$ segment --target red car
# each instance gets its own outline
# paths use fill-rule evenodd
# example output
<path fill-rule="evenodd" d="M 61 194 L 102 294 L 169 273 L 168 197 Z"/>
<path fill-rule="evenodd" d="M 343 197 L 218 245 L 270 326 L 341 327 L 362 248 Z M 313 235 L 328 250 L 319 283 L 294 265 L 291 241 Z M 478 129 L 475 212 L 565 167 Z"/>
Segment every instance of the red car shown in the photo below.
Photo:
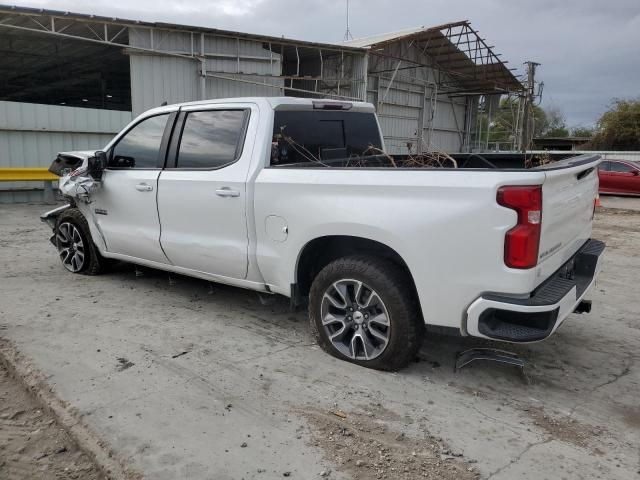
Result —
<path fill-rule="evenodd" d="M 640 163 L 638 162 L 623 160 L 615 160 L 604 160 L 599 166 L 599 192 L 607 194 L 640 195 Z"/>

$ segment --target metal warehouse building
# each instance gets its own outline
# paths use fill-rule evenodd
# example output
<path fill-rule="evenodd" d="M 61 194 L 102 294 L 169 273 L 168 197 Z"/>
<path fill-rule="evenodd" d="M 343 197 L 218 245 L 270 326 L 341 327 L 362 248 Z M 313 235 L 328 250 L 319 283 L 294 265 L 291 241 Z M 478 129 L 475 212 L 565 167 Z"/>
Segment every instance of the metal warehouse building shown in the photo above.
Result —
<path fill-rule="evenodd" d="M 501 94 L 521 93 L 523 86 L 506 66 L 467 21 L 463 21 L 432 27 L 423 27 L 354 40 L 346 44 L 368 48 L 367 101 L 375 103 L 388 150 L 392 153 L 408 153 L 408 144 L 413 152 L 439 150 L 449 152 L 470 151 L 476 144 L 476 119 L 480 98 L 497 106 Z"/>
<path fill-rule="evenodd" d="M 163 104 L 213 98 L 252 96 L 298 96 L 370 101 L 376 105 L 388 150 L 392 153 L 420 152 L 429 150 L 468 151 L 474 147 L 479 98 L 495 103 L 501 94 L 522 91 L 522 85 L 467 21 L 376 36 L 339 44 L 327 44 L 189 26 L 146 22 L 22 7 L 0 6 L 0 163 L 0 167 L 46 166 L 59 150 L 99 149 L 133 117 L 149 108 Z M 26 201 L 40 197 L 33 183 L 0 183 L 0 201 Z"/>

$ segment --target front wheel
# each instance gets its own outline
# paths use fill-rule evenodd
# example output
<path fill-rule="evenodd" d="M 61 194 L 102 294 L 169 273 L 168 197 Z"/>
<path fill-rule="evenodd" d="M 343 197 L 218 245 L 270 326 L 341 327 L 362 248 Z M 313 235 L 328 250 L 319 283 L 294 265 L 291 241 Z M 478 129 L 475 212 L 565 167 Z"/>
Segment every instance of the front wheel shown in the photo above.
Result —
<path fill-rule="evenodd" d="M 88 224 L 85 218 L 79 210 L 73 208 L 65 211 L 58 217 L 55 229 L 55 241 L 59 256 L 63 266 L 70 272 L 91 275 L 99 274 L 103 268 L 104 260 L 101 256 L 92 240 Z"/>
<path fill-rule="evenodd" d="M 311 327 L 320 346 L 331 355 L 366 367 L 384 370 L 395 370 L 406 366 L 416 355 L 421 345 L 424 333 L 424 324 L 420 315 L 411 280 L 406 272 L 390 261 L 362 256 L 351 256 L 338 259 L 325 266 L 314 280 L 310 292 L 309 311 Z"/>

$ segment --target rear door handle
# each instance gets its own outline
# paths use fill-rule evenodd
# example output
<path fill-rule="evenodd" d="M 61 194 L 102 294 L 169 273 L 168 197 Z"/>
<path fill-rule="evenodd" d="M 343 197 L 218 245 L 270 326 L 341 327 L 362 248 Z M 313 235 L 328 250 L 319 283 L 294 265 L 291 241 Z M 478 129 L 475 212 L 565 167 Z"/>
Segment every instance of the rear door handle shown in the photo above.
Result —
<path fill-rule="evenodd" d="M 140 183 L 136 185 L 135 189 L 142 192 L 147 191 L 152 191 L 154 187 L 145 183 Z"/>
<path fill-rule="evenodd" d="M 220 196 L 221 197 L 238 197 L 240 196 L 240 192 L 236 190 L 232 190 L 231 188 L 227 187 L 223 187 L 221 188 L 216 190 L 216 195 Z"/>

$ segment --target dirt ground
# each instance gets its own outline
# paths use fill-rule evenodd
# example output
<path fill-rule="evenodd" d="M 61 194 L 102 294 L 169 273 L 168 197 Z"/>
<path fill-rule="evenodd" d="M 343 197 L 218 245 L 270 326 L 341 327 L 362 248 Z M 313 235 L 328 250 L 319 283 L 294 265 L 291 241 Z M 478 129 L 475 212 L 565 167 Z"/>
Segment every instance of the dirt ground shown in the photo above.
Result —
<path fill-rule="evenodd" d="M 401 480 L 421 478 L 432 480 L 468 480 L 480 478 L 473 466 L 463 460 L 461 453 L 454 453 L 439 440 L 427 435 L 420 439 L 408 437 L 388 429 L 384 419 L 389 413 L 379 403 L 364 413 L 346 413 L 340 410 L 325 412 L 307 410 L 299 413 L 308 420 L 312 432 L 313 446 L 319 447 L 325 452 L 325 456 L 335 464 L 338 470 L 349 473 L 354 480 L 369 480 L 391 478 Z M 331 472 L 325 469 L 326 476 Z"/>
<path fill-rule="evenodd" d="M 76 276 L 65 272 L 48 242 L 49 230 L 37 220 L 43 206 L 0 206 L 0 338 L 0 350 L 19 351 L 43 376 L 52 393 L 63 400 L 76 424 L 95 432 L 118 459 L 150 479 L 336 479 L 421 478 L 510 480 L 515 479 L 637 479 L 640 475 L 640 368 L 640 308 L 637 303 L 640 280 L 640 210 L 640 199 L 624 200 L 629 209 L 600 208 L 593 236 L 608 243 L 602 274 L 590 295 L 594 308 L 590 315 L 572 315 L 556 335 L 542 343 L 506 347 L 526 359 L 525 371 L 490 363 L 476 363 L 454 373 L 455 354 L 469 348 L 494 344 L 473 339 L 429 335 L 415 363 L 398 373 L 376 372 L 341 362 L 323 353 L 309 338 L 305 312 L 290 313 L 286 300 L 187 278 L 124 265 L 100 277 Z M 0 463 L 8 460 L 0 449 Z"/>
<path fill-rule="evenodd" d="M 636 211 L 640 211 L 640 202 L 638 197 L 634 196 L 619 196 L 603 194 L 600 197 L 601 204 L 603 208 L 610 209 L 619 209 Z"/>
<path fill-rule="evenodd" d="M 66 479 L 101 480 L 106 479 L 89 458 L 77 446 L 51 415 L 43 409 L 16 379 L 12 377 L 0 362 L 0 476 L 3 480 L 50 479 Z"/>

